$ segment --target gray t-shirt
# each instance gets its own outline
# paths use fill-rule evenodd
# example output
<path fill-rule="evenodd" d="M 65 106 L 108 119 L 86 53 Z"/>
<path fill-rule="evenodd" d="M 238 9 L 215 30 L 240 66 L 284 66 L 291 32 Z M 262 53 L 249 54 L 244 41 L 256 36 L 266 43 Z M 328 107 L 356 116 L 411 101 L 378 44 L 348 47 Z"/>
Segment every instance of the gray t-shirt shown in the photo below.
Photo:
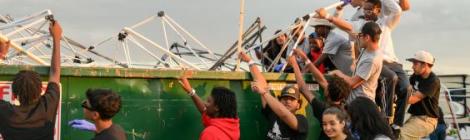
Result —
<path fill-rule="evenodd" d="M 347 38 L 333 32 L 330 32 L 327 37 L 325 41 L 325 44 L 322 53 L 328 55 L 329 58 L 338 70 L 339 70 L 350 77 L 352 73 L 351 66 L 353 61 L 352 58 L 352 53 L 351 46 Z"/>
<path fill-rule="evenodd" d="M 363 50 L 360 55 L 353 76 L 357 76 L 364 80 L 364 82 L 360 85 L 354 89 L 352 91 L 352 95 L 351 93 L 347 100 L 348 103 L 352 101 L 354 99 L 359 96 L 364 96 L 369 98 L 373 101 L 375 101 L 376 90 L 378 83 L 378 78 L 379 78 L 383 63 L 383 58 L 380 52 L 376 51 L 370 52 L 366 50 Z"/>

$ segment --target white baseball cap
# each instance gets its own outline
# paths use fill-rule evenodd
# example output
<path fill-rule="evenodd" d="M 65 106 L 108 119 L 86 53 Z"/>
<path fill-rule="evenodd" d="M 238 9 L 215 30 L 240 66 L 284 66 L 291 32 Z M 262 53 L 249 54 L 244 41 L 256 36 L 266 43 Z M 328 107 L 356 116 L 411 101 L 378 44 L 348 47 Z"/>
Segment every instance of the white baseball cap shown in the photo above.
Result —
<path fill-rule="evenodd" d="M 313 22 L 309 25 L 312 27 L 319 26 L 327 26 L 331 28 L 332 29 L 334 29 L 336 26 L 328 21 L 329 20 L 323 19 L 314 18 L 312 21 Z"/>
<path fill-rule="evenodd" d="M 433 65 L 435 60 L 433 56 L 428 52 L 422 50 L 417 52 L 416 52 L 413 58 L 411 58 L 405 59 L 408 61 L 418 61 L 426 63 Z"/>

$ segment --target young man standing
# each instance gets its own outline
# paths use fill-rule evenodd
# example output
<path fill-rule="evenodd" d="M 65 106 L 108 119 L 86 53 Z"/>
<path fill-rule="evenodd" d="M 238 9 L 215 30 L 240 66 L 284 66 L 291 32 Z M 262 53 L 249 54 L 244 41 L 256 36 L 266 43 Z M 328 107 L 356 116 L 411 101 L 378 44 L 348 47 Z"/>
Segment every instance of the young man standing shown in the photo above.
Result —
<path fill-rule="evenodd" d="M 297 86 L 293 85 L 284 87 L 281 92 L 281 96 L 277 99 L 271 95 L 267 82 L 257 67 L 248 55 L 241 53 L 240 56 L 241 60 L 249 63 L 250 71 L 254 79 L 252 86 L 253 91 L 261 95 L 262 108 L 263 106 L 262 112 L 268 121 L 268 132 L 265 139 L 270 140 L 288 139 L 295 140 L 303 140 L 307 139 L 308 129 L 308 122 L 305 116 L 299 114 L 295 114 L 296 111 L 300 109 L 301 105 L 300 91 Z M 289 61 L 296 61 L 294 56 L 288 57 Z"/>
<path fill-rule="evenodd" d="M 112 122 L 112 118 L 120 111 L 121 105 L 121 96 L 111 90 L 105 89 L 88 89 L 86 93 L 87 99 L 83 101 L 81 106 L 83 107 L 84 115 L 85 118 L 94 122 L 94 124 L 88 122 L 84 120 L 75 120 L 68 122 L 71 127 L 83 130 L 94 131 L 96 136 L 91 140 L 126 140 L 126 136 L 124 130 L 118 125 Z"/>
<path fill-rule="evenodd" d="M 352 77 L 342 73 L 342 72 L 337 70 L 330 73 L 344 79 L 353 89 L 352 94 L 348 96 L 347 102 L 349 103 L 354 99 L 359 96 L 363 96 L 367 97 L 373 101 L 375 101 L 375 92 L 377 87 L 378 81 L 382 67 L 382 63 L 383 59 L 379 51 L 379 43 L 380 37 L 382 32 L 378 24 L 374 22 L 368 22 L 362 27 L 361 32 L 357 36 L 359 40 L 359 47 L 364 48 L 360 55 L 359 55 L 357 64 L 354 73 Z"/>
<path fill-rule="evenodd" d="M 60 42 L 62 34 L 62 30 L 61 27 L 57 21 L 52 21 L 49 28 L 53 41 L 53 47 L 49 79 L 48 85 L 44 95 L 41 95 L 42 91 L 42 83 L 39 74 L 33 71 L 26 70 L 22 71 L 15 75 L 12 85 L 12 92 L 19 100 L 20 105 L 14 105 L 6 101 L 0 100 L 0 132 L 4 140 L 53 140 L 54 136 L 54 128 L 56 120 L 56 115 L 58 106 L 60 99 L 60 90 L 59 86 L 60 82 Z M 2 51 L 4 48 L 2 44 Z"/>
<path fill-rule="evenodd" d="M 440 89 L 440 81 L 438 77 L 432 72 L 432 67 L 434 64 L 434 57 L 430 53 L 423 51 L 418 51 L 413 58 L 406 59 L 414 64 L 412 68 L 414 72 L 412 76 L 410 76 L 410 82 L 414 90 L 408 101 L 409 104 L 411 104 L 408 112 L 412 115 L 406 122 L 401 129 L 400 136 L 400 140 L 409 140 L 420 139 L 432 133 L 436 127 L 439 116 L 439 108 L 438 104 Z"/>
<path fill-rule="evenodd" d="M 191 71 L 187 71 L 180 79 L 180 83 L 185 91 L 186 91 L 193 101 L 198 110 L 202 116 L 202 122 L 205 128 L 200 135 L 200 140 L 240 140 L 240 120 L 238 117 L 236 96 L 234 92 L 224 87 L 217 87 L 213 88 L 210 95 L 207 99 L 207 102 L 204 102 L 196 93 L 196 92 L 189 83 L 188 78 L 192 75 Z"/>

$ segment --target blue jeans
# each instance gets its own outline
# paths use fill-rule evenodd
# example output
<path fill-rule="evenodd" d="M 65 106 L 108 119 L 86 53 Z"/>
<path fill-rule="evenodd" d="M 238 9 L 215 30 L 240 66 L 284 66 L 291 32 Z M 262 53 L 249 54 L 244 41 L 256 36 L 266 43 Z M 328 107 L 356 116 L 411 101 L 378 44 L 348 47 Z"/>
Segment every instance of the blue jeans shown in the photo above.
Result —
<path fill-rule="evenodd" d="M 447 126 L 444 124 L 438 124 L 436 128 L 429 136 L 430 140 L 445 140 L 446 136 L 446 130 Z"/>
<path fill-rule="evenodd" d="M 410 94 L 409 92 L 411 88 L 410 84 L 409 79 L 404 70 L 402 64 L 396 63 L 398 62 L 389 63 L 384 61 L 383 64 L 382 70 L 380 76 L 386 79 L 387 86 L 386 93 L 385 97 L 391 98 L 395 95 L 397 96 L 397 100 L 396 102 L 397 106 L 395 110 L 394 120 L 393 123 L 399 126 L 403 126 L 405 113 L 406 112 L 407 102 Z M 392 107 L 393 101 L 392 99 L 391 99 L 387 99 L 388 103 L 388 106 Z M 387 109 L 386 111 L 388 115 L 391 114 L 391 109 Z"/>

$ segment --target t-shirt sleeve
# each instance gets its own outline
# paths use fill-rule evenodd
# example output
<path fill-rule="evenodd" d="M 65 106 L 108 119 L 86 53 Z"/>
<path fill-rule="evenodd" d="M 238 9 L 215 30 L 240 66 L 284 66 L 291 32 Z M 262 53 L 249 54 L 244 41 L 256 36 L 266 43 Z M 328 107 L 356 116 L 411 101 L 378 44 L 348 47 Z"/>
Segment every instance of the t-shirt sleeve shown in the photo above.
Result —
<path fill-rule="evenodd" d="M 360 77 L 361 79 L 366 80 L 370 78 L 372 71 L 374 65 L 373 64 L 371 61 L 366 61 L 368 60 L 361 62 L 363 63 L 358 64 L 358 68 L 356 70 L 356 75 Z"/>
<path fill-rule="evenodd" d="M 51 101 L 51 102 L 60 100 L 59 97 L 60 97 L 59 93 L 60 95 L 60 88 L 58 84 L 54 82 L 49 82 L 46 89 L 44 96 L 50 101 Z"/>
<path fill-rule="evenodd" d="M 321 101 L 316 98 L 313 98 L 311 102 L 310 103 L 314 116 L 319 120 L 321 120 L 321 118 L 323 113 L 326 108 L 326 103 Z"/>
<path fill-rule="evenodd" d="M 268 118 L 269 119 L 273 114 L 274 116 L 273 112 L 269 106 L 270 105 L 266 105 L 266 107 L 261 110 L 262 114 L 266 117 L 264 118 Z"/>
<path fill-rule="evenodd" d="M 420 92 L 427 97 L 432 96 L 436 96 L 432 94 L 434 94 L 437 93 L 440 87 L 440 84 L 438 80 L 432 80 L 432 82 L 424 82 L 419 84 L 424 84 L 419 87 L 424 87 L 419 89 Z"/>
<path fill-rule="evenodd" d="M 339 49 L 339 48 L 341 44 L 341 40 L 338 36 L 334 34 L 330 34 L 325 42 L 325 43 L 322 53 L 327 54 L 334 54 L 332 55 L 336 54 Z"/>
<path fill-rule="evenodd" d="M 54 82 L 49 82 L 46 89 L 45 94 L 42 96 L 45 98 L 47 105 L 48 114 L 51 115 L 55 115 L 56 109 L 57 111 L 58 104 L 60 100 L 60 88 L 58 84 Z M 52 110 L 52 111 L 48 111 L 50 110 Z M 52 114 L 49 114 L 50 113 Z"/>
<path fill-rule="evenodd" d="M 206 113 L 205 111 L 203 114 L 202 112 L 202 122 L 204 126 L 205 127 L 209 126 L 211 121 L 211 119 Z"/>
<path fill-rule="evenodd" d="M 298 120 L 298 124 L 297 128 L 298 127 L 297 131 L 300 133 L 307 133 L 308 131 L 308 122 L 305 116 L 298 114 L 296 114 L 297 122 Z"/>

